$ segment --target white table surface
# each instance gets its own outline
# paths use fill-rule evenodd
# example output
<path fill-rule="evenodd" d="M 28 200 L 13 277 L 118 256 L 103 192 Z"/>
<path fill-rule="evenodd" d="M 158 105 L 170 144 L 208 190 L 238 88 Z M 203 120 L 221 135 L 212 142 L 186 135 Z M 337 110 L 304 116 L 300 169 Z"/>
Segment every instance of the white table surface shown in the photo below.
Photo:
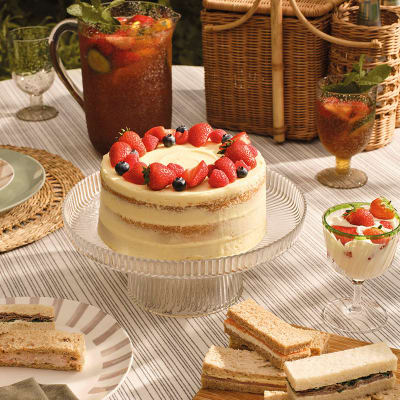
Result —
<path fill-rule="evenodd" d="M 110 398 L 114 400 L 191 399 L 199 389 L 202 359 L 211 344 L 227 345 L 227 337 L 223 332 L 224 312 L 196 319 L 169 319 L 152 315 L 133 305 L 125 295 L 126 275 L 103 268 L 76 252 L 67 238 L 63 228 L 34 243 L 0 255 L 0 297 L 29 296 L 44 296 L 64 298 L 90 303 L 113 315 L 131 336 L 134 348 L 134 359 L 132 368 L 122 387 Z M 264 156 L 269 167 L 286 176 L 298 185 L 306 196 L 308 211 L 300 238 L 291 249 L 269 264 L 261 266 L 245 275 L 243 298 L 252 297 L 288 322 L 329 331 L 321 319 L 321 309 L 325 303 L 337 297 L 351 294 L 352 289 L 349 281 L 335 273 L 328 265 L 321 227 L 321 213 L 332 204 L 348 201 L 369 201 L 380 195 L 388 196 L 400 210 L 400 139 L 397 133 L 392 143 L 385 148 L 355 156 L 352 165 L 365 171 L 369 177 L 367 185 L 362 188 L 342 191 L 323 187 L 314 178 L 315 172 L 334 165 L 334 158 L 325 151 L 317 139 L 310 143 L 293 142 L 277 145 L 269 138 L 254 135 L 252 139 Z M 58 80 L 44 96 L 45 102 L 56 107 L 60 112 L 57 118 L 42 122 L 24 122 L 15 118 L 14 113 L 28 103 L 28 98 L 10 80 L 0 82 L 0 143 L 44 149 L 71 161 L 82 170 L 85 176 L 99 170 L 100 157 L 91 146 L 87 135 L 84 113 Z M 173 108 L 173 127 L 183 124 L 188 126 L 206 120 L 203 71 L 201 67 L 175 66 L 173 72 L 174 103 Z M 378 333 L 352 337 L 372 341 L 385 341 L 391 346 L 400 348 L 400 261 L 397 255 L 391 267 L 383 276 L 365 284 L 365 295 L 380 302 L 391 313 L 388 325 Z M 80 70 L 71 72 L 76 81 L 80 82 Z"/>

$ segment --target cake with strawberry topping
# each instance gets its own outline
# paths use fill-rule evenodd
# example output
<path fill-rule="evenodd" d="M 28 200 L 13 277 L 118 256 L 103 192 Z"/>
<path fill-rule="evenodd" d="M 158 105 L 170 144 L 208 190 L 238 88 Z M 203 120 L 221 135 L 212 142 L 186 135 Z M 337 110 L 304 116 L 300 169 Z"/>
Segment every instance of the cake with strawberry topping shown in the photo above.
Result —
<path fill-rule="evenodd" d="M 101 166 L 101 191 L 98 230 L 100 237 L 109 247 L 118 252 L 141 258 L 173 260 L 214 258 L 242 253 L 257 245 L 266 233 L 266 165 L 263 157 L 251 143 L 247 134 L 243 132 L 233 136 L 219 129 L 215 130 L 207 123 L 199 123 L 188 129 L 183 125 L 174 130 L 155 126 L 142 137 L 131 131 L 124 131 L 103 158 Z"/>
<path fill-rule="evenodd" d="M 340 268 L 340 272 L 354 280 L 364 280 L 374 278 L 381 275 L 390 265 L 397 247 L 400 218 L 390 201 L 380 196 L 370 203 L 360 202 L 341 204 L 331 208 L 324 214 L 323 221 L 325 227 L 324 232 L 327 247 L 328 257 Z"/>

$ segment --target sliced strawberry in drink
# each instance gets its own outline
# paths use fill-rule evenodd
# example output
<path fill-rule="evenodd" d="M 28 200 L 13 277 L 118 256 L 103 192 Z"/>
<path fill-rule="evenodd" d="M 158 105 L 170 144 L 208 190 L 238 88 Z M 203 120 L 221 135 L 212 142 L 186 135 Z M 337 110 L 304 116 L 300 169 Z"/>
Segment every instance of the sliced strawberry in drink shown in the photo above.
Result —
<path fill-rule="evenodd" d="M 143 25 L 150 25 L 154 24 L 155 20 L 152 17 L 143 15 L 135 15 L 129 19 L 129 23 L 139 22 Z"/>
<path fill-rule="evenodd" d="M 350 227 L 335 225 L 333 225 L 332 228 L 342 232 L 354 235 L 357 235 L 357 229 L 354 227 Z M 336 239 L 340 240 L 343 245 L 344 245 L 348 242 L 354 240 L 350 237 L 342 236 L 335 233 L 334 236 L 335 234 Z"/>
<path fill-rule="evenodd" d="M 126 24 L 128 22 L 129 18 L 127 17 L 115 17 L 115 19 L 117 19 L 120 23 L 122 25 Z"/>
<path fill-rule="evenodd" d="M 351 116 L 350 114 L 349 121 L 350 123 L 354 123 L 364 118 L 370 113 L 370 109 L 366 103 L 359 101 L 351 101 L 347 104 L 351 105 L 352 109 Z"/>
<path fill-rule="evenodd" d="M 317 109 L 319 114 L 324 117 L 329 117 L 332 115 L 331 114 L 328 108 L 325 108 L 325 105 L 333 103 L 338 103 L 339 101 L 339 99 L 335 97 L 329 97 L 317 102 Z"/>
<path fill-rule="evenodd" d="M 328 103 L 324 103 L 324 105 L 323 106 L 328 113 L 342 120 L 347 121 L 350 119 L 353 110 L 352 105 L 343 102 L 342 104 L 341 102 L 335 103 L 332 102 Z"/>

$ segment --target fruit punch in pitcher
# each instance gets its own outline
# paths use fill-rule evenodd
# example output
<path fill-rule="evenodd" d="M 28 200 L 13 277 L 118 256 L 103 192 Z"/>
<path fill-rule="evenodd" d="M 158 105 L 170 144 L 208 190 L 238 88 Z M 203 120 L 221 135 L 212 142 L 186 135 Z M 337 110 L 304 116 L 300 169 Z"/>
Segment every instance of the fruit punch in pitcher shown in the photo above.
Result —
<path fill-rule="evenodd" d="M 154 3 L 114 1 L 102 6 L 100 2 L 93 0 L 91 5 L 87 3 L 75 4 L 67 9 L 69 13 L 78 17 L 78 29 L 80 48 L 83 89 L 83 101 L 80 102 L 85 112 L 89 138 L 96 149 L 102 153 L 107 152 L 122 126 L 126 126 L 141 135 L 154 126 L 161 125 L 170 128 L 172 109 L 172 85 L 171 80 L 172 46 L 171 41 L 174 28 L 179 16 L 170 9 Z"/>

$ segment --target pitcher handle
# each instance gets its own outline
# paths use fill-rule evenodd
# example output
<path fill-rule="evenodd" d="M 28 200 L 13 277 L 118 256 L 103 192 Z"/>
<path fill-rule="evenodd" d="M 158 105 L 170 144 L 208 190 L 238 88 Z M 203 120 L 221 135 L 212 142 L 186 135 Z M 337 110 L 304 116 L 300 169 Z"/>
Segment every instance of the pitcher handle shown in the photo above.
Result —
<path fill-rule="evenodd" d="M 83 109 L 84 105 L 83 93 L 75 84 L 69 76 L 58 54 L 57 49 L 58 43 L 60 39 L 62 34 L 67 31 L 78 32 L 78 21 L 75 19 L 66 19 L 57 24 L 52 30 L 50 34 L 49 39 L 50 55 L 53 66 L 58 76 L 73 97 L 79 104 Z"/>

